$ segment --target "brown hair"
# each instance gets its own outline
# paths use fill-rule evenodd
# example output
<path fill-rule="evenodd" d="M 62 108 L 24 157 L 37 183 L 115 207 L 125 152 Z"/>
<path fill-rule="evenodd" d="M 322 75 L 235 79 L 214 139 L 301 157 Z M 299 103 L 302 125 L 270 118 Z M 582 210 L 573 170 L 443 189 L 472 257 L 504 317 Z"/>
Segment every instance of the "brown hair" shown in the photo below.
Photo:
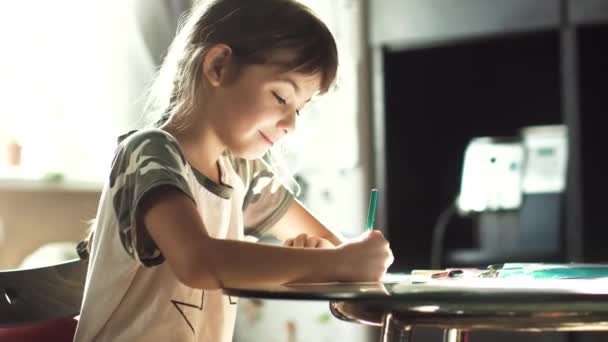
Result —
<path fill-rule="evenodd" d="M 216 44 L 226 44 L 232 49 L 234 58 L 239 67 L 254 64 L 270 64 L 281 65 L 287 71 L 296 71 L 308 74 L 319 74 L 321 78 L 320 94 L 326 93 L 335 81 L 338 63 L 336 43 L 328 28 L 309 8 L 293 0 L 210 0 L 198 2 L 180 29 L 161 68 L 149 95 L 146 111 L 158 118 L 156 124 L 160 126 L 173 114 L 187 115 L 193 108 L 200 85 L 201 60 L 210 47 Z M 294 57 L 287 60 L 280 60 L 273 58 L 280 51 L 287 51 Z"/>

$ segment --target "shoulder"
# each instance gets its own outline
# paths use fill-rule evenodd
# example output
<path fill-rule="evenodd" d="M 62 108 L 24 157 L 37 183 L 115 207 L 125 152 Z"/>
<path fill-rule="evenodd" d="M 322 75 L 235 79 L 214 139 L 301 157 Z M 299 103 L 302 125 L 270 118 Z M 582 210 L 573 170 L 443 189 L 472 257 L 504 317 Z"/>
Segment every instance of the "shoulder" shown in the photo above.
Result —
<path fill-rule="evenodd" d="M 146 155 L 162 157 L 163 156 L 179 160 L 181 163 L 186 164 L 186 159 L 176 139 L 169 133 L 160 129 L 154 128 L 148 128 L 144 129 L 131 131 L 123 135 L 118 138 L 118 149 L 117 154 L 128 155 Z"/>
<path fill-rule="evenodd" d="M 147 129 L 135 130 L 131 131 L 123 135 L 118 138 L 118 143 L 119 147 L 126 148 L 130 148 L 134 147 L 139 146 L 145 143 L 164 143 L 179 146 L 176 139 L 169 133 L 160 129 L 154 128 L 145 128 Z"/>
<path fill-rule="evenodd" d="M 141 129 L 143 130 L 132 131 L 119 137 L 119 143 L 113 161 L 110 175 L 111 185 L 113 185 L 116 179 L 121 175 L 132 174 L 138 170 L 145 170 L 145 174 L 153 175 L 153 170 L 171 170 L 171 174 L 187 174 L 188 170 L 188 164 L 186 158 L 174 137 L 168 133 L 159 129 Z"/>

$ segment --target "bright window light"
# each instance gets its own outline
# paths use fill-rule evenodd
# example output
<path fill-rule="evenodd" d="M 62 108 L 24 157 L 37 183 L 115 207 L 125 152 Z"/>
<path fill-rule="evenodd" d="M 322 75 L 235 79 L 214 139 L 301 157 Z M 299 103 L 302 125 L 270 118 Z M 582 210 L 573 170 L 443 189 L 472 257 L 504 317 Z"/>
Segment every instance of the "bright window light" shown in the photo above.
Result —
<path fill-rule="evenodd" d="M 5 145 L 14 140 L 22 146 L 22 162 L 18 169 L 23 175 L 40 176 L 50 172 L 60 173 L 71 178 L 94 179 L 101 176 L 100 169 L 107 169 L 109 155 L 114 140 L 113 135 L 119 113 L 114 106 L 120 99 L 125 83 L 119 81 L 124 68 L 116 57 L 116 51 L 124 46 L 117 25 L 121 13 L 118 1 L 84 0 L 26 1 L 0 1 L 0 40 L 2 47 L 0 58 L 0 94 L 3 104 L 0 108 L 0 171 L 5 163 Z"/>

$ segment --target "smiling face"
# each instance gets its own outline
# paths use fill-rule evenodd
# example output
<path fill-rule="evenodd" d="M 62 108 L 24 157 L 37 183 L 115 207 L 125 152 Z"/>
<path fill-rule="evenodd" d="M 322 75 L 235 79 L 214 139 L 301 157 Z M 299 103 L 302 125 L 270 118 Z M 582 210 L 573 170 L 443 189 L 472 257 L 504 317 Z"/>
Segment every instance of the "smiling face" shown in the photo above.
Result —
<path fill-rule="evenodd" d="M 211 123 L 218 138 L 235 156 L 247 159 L 253 159 L 261 157 L 268 149 L 295 130 L 297 114 L 319 89 L 321 80 L 319 75 L 308 75 L 292 71 L 286 72 L 278 65 L 253 64 L 241 68 L 236 76 L 229 82 L 223 82 L 213 88 L 213 94 L 209 99 L 212 116 Z"/>

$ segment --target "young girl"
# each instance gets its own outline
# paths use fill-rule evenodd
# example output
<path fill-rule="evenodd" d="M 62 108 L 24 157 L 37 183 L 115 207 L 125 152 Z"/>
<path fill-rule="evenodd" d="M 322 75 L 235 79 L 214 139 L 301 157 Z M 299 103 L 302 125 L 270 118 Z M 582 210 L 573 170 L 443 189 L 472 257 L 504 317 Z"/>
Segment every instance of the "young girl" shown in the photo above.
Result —
<path fill-rule="evenodd" d="M 299 282 L 352 281 L 379 281 L 394 258 L 381 232 L 375 231 L 346 242 L 311 216 L 276 179 L 264 159 L 270 148 L 295 129 L 297 115 L 313 95 L 326 92 L 334 81 L 337 67 L 336 45 L 326 26 L 305 7 L 293 0 L 217 0 L 203 2 L 196 7 L 179 33 L 161 69 L 151 107 L 162 112 L 156 127 L 131 132 L 120 137 L 109 178 L 104 188 L 88 248 L 89 261 L 82 308 L 74 341 L 231 341 L 236 307 L 234 299 L 223 295 L 221 288 Z M 258 237 L 267 231 L 285 242 L 285 246 L 275 246 L 242 241 L 245 234 Z"/>

